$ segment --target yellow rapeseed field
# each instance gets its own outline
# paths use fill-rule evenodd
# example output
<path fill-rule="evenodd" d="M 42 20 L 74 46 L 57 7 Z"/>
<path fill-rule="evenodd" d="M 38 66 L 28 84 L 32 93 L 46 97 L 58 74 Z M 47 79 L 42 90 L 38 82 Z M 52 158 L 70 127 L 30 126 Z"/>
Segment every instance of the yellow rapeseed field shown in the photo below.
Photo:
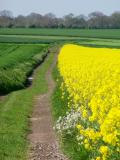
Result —
<path fill-rule="evenodd" d="M 96 48 L 86 47 L 69 44 L 62 47 L 58 59 L 58 67 L 60 74 L 63 78 L 63 82 L 61 87 L 63 91 L 63 97 L 64 95 L 64 88 L 66 88 L 69 94 L 68 100 L 69 98 L 68 107 L 80 112 L 80 117 L 79 122 L 76 123 L 76 127 L 78 131 L 79 143 L 84 145 L 86 149 L 93 153 L 91 159 L 98 160 L 118 159 L 120 152 L 120 49 Z"/>

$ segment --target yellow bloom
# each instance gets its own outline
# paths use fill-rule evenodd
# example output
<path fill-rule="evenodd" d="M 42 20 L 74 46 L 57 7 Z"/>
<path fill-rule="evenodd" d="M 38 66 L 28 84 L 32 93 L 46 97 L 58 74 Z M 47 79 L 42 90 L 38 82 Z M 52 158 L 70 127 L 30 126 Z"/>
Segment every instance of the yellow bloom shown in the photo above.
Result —
<path fill-rule="evenodd" d="M 101 146 L 100 149 L 100 153 L 104 155 L 107 155 L 108 153 L 108 147 L 106 146 Z"/>
<path fill-rule="evenodd" d="M 82 113 L 83 118 L 87 118 L 88 115 L 87 110 L 84 109 Z"/>
<path fill-rule="evenodd" d="M 77 129 L 82 129 L 83 127 L 79 124 L 80 125 L 76 125 Z"/>
<path fill-rule="evenodd" d="M 96 157 L 96 160 L 101 160 L 101 157 Z"/>
<path fill-rule="evenodd" d="M 113 149 L 110 150 L 112 154 L 115 154 L 115 148 L 120 148 L 120 138 L 119 140 L 120 133 L 120 129 L 119 131 L 120 125 L 120 49 L 96 48 L 79 46 L 77 45 L 68 44 L 63 46 L 58 57 L 58 66 L 59 72 L 63 79 L 63 83 L 61 85 L 61 89 L 64 93 L 64 88 L 66 88 L 69 95 L 70 99 L 66 99 L 70 102 L 67 104 L 73 104 L 67 107 L 72 107 L 80 113 L 81 117 L 77 122 L 76 126 L 78 130 L 78 134 L 82 135 L 83 139 L 87 139 L 91 141 L 90 145 L 93 147 L 100 146 L 99 142 L 104 141 L 108 146 L 101 146 L 99 152 L 103 154 L 102 160 L 106 159 L 106 155 L 107 155 L 111 144 Z M 83 142 L 86 148 L 89 148 L 89 143 L 85 143 Z M 99 156 L 98 159 L 99 160 Z"/>
<path fill-rule="evenodd" d="M 88 144 L 86 144 L 84 145 L 87 150 L 91 149 L 90 148 L 90 145 Z"/>

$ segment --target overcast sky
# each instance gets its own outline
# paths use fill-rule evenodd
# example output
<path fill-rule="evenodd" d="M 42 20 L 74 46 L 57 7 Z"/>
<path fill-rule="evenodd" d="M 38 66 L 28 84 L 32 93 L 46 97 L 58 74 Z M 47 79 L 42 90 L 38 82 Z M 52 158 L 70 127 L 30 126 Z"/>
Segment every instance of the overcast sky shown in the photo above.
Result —
<path fill-rule="evenodd" d="M 0 10 L 5 10 L 3 9 L 10 10 L 13 12 L 14 16 L 16 16 L 19 14 L 27 15 L 28 14 L 32 12 L 36 12 L 41 14 L 45 14 L 46 13 L 51 12 L 55 14 L 59 17 L 61 17 L 69 13 L 73 13 L 76 15 L 83 14 L 87 15 L 89 13 L 93 11 L 101 11 L 108 15 L 115 11 L 120 11 L 120 0 L 0 0 Z"/>

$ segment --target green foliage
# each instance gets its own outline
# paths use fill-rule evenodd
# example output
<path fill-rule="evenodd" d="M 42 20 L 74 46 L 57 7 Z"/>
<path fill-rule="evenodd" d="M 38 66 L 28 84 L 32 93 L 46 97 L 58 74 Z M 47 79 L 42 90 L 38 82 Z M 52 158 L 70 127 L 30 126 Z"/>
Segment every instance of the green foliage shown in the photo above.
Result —
<path fill-rule="evenodd" d="M 0 44 L 1 49 L 0 50 L 0 93 L 4 93 L 9 92 L 13 90 L 19 89 L 24 87 L 25 85 L 26 79 L 27 77 L 32 71 L 35 66 L 42 61 L 42 58 L 43 54 L 46 54 L 45 51 L 46 45 L 20 45 Z M 44 52 L 41 52 L 42 51 Z"/>
<path fill-rule="evenodd" d="M 26 160 L 28 145 L 27 136 L 29 129 L 29 118 L 31 115 L 34 98 L 36 95 L 46 93 L 48 88 L 45 78 L 46 73 L 51 64 L 53 60 L 54 54 L 50 54 L 46 60 L 40 67 L 40 68 L 36 70 L 34 77 L 33 83 L 31 87 L 19 91 L 13 92 L 7 96 L 6 97 L 3 101 L 0 101 L 0 160 Z"/>
<path fill-rule="evenodd" d="M 54 68 L 53 72 L 53 76 L 57 84 L 53 95 L 52 97 L 53 109 L 53 115 L 55 119 L 56 120 L 57 120 L 59 116 L 64 116 L 68 108 L 67 107 L 67 101 L 64 100 L 66 99 L 61 99 L 62 95 L 62 93 L 61 89 L 59 89 L 61 85 L 61 78 L 58 73 L 57 67 L 55 68 Z M 57 83 L 57 81 L 59 78 L 59 83 Z"/>

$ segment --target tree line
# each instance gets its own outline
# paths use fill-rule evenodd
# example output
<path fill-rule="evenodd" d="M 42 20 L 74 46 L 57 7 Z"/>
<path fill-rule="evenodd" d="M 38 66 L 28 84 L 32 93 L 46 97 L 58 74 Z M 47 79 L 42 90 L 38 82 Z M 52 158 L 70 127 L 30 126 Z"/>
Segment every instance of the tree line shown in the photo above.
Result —
<path fill-rule="evenodd" d="M 75 15 L 71 13 L 61 18 L 56 17 L 54 14 L 50 13 L 43 15 L 36 13 L 32 13 L 26 16 L 20 15 L 19 15 L 16 17 L 13 16 L 12 12 L 7 10 L 2 10 L 4 11 L 0 11 L 0 27 L 3 28 L 7 27 L 8 28 L 71 28 L 90 29 L 108 29 L 106 28 L 113 29 L 119 29 L 120 27 L 120 11 L 112 13 L 112 14 L 108 16 L 101 12 L 96 11 L 91 13 L 87 16 L 81 15 L 75 16 Z"/>

